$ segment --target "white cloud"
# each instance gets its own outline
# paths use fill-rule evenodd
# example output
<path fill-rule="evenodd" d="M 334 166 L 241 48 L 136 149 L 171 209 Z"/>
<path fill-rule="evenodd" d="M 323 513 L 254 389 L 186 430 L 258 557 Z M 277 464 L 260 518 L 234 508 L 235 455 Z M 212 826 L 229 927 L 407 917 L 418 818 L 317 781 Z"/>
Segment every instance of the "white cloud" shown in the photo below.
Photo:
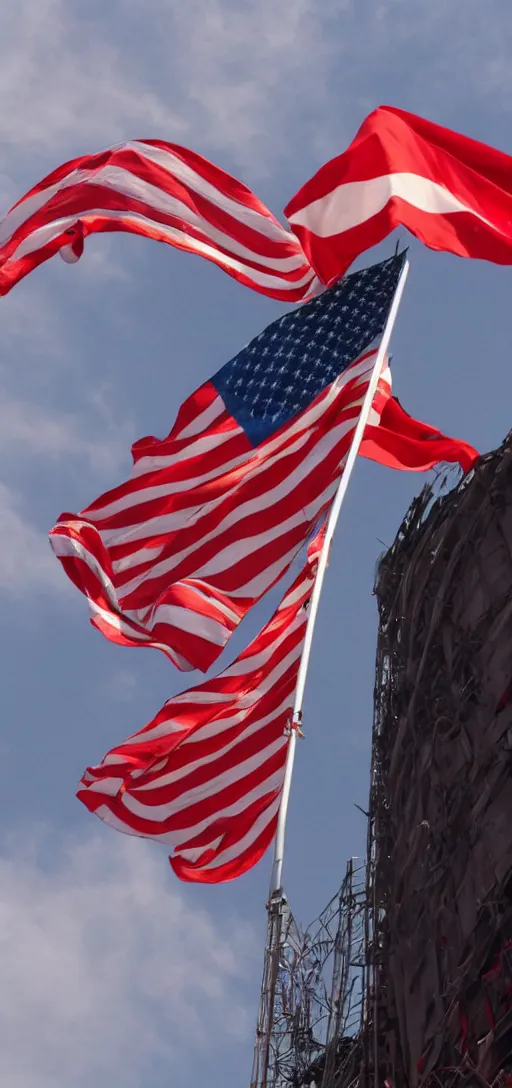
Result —
<path fill-rule="evenodd" d="M 89 393 L 83 402 L 81 413 L 66 412 L 14 397 L 0 387 L 0 456 L 4 464 L 10 465 L 12 474 L 23 486 L 14 487 L 0 481 L 0 589 L 16 600 L 28 596 L 32 598 L 34 592 L 69 594 L 71 587 L 50 547 L 47 532 L 34 524 L 29 510 L 35 479 L 44 463 L 47 472 L 53 472 L 52 465 L 58 464 L 59 476 L 74 470 L 79 480 L 108 485 L 130 467 L 129 449 L 133 434 L 133 425 L 117 422 L 103 390 Z"/>
<path fill-rule="evenodd" d="M 245 170 L 250 184 L 266 173 L 274 173 L 280 162 L 298 163 L 298 182 L 307 179 L 310 160 L 341 152 L 365 113 L 390 98 L 407 108 L 447 115 L 454 103 L 471 108 L 472 103 L 492 101 L 493 109 L 507 108 L 507 92 L 512 87 L 509 60 L 512 32 L 507 0 L 492 0 L 489 6 L 475 0 L 380 0 L 295 0 L 187 0 L 187 4 L 169 5 L 167 0 L 132 0 L 130 11 L 134 26 L 151 10 L 159 37 L 147 44 L 147 56 L 154 58 L 151 83 L 165 100 L 175 102 L 186 119 L 197 150 L 225 149 L 231 159 Z M 172 65 L 165 63 L 171 51 Z M 126 10 L 118 2 L 115 10 Z"/>
<path fill-rule="evenodd" d="M 349 0 L 325 0 L 321 16 L 313 0 L 297 0 L 292 6 L 285 0 L 250 0 L 240 7 L 227 0 L 191 0 L 185 5 L 170 5 L 164 0 L 135 0 L 131 3 L 115 1 L 97 19 L 82 18 L 77 0 L 20 0 L 17 9 L 4 5 L 0 10 L 0 90 L 4 104 L 0 122 L 0 138 L 8 146 L 26 151 L 104 138 L 116 138 L 116 131 L 131 136 L 141 123 L 173 140 L 179 137 L 202 117 L 204 136 L 213 128 L 212 138 L 231 147 L 237 135 L 248 144 L 263 125 L 270 111 L 292 110 L 305 91 L 311 100 L 324 81 L 323 61 L 334 59 L 335 47 L 326 29 L 333 14 L 342 15 L 350 6 Z M 119 45 L 120 18 L 124 26 L 123 50 Z M 144 49 L 140 49 L 140 32 L 144 26 Z"/>
<path fill-rule="evenodd" d="M 0 396 L 0 452 L 11 459 L 12 464 L 43 457 L 49 460 L 60 458 L 78 458 L 83 471 L 84 464 L 94 473 L 111 481 L 122 466 L 126 471 L 129 467 L 129 451 L 133 433 L 133 424 L 118 422 L 104 392 L 100 390 L 90 393 L 82 400 L 80 412 L 67 412 L 16 397 L 4 390 Z"/>
<path fill-rule="evenodd" d="M 187 4 L 170 4 L 165 0 L 114 0 L 90 18 L 77 0 L 21 0 L 15 5 L 0 5 L 0 94 L 3 109 L 0 118 L 0 193 L 9 204 L 18 196 L 21 178 L 35 182 L 43 171 L 56 165 L 55 155 L 77 155 L 126 138 L 148 135 L 190 144 L 194 148 L 228 149 L 236 162 L 249 166 L 255 177 L 268 170 L 269 156 L 285 146 L 286 126 L 295 115 L 325 102 L 326 76 L 336 57 L 336 48 L 328 32 L 330 16 L 349 7 L 349 0 L 324 0 L 321 15 L 314 0 L 250 0 L 240 7 L 227 0 L 187 0 Z M 35 160 L 41 165 L 34 175 Z"/>
<path fill-rule="evenodd" d="M 113 0 L 91 12 L 78 0 L 18 0 L 18 4 L 0 4 L 0 94 L 3 106 L 0 118 L 0 193 L 8 203 L 20 194 L 25 181 L 34 181 L 61 159 L 135 136 L 154 136 L 184 143 L 244 172 L 249 185 L 275 170 L 283 160 L 304 165 L 304 181 L 311 161 L 341 150 L 365 112 L 400 91 L 403 105 L 425 112 L 449 112 L 452 105 L 493 100 L 493 109 L 506 109 L 511 83 L 509 60 L 511 25 L 507 0 L 491 0 L 487 6 L 476 0 L 343 0 L 240 0 L 192 0 L 173 5 L 166 0 Z"/>
<path fill-rule="evenodd" d="M 208 901 L 208 889 L 182 890 L 171 873 L 165 854 L 139 841 L 101 833 L 81 841 L 52 834 L 39 843 L 37 834 L 11 840 L 0 855 L 0 936 L 2 971 L 0 998 L 0 1082 L 10 1088 L 106 1088 L 119 1083 L 125 1088 L 169 1088 L 198 1088 L 207 1071 L 224 1062 L 232 1075 L 238 1059 L 249 1068 L 252 1039 L 252 1010 L 247 1008 L 247 977 L 252 1001 L 258 985 L 253 971 L 257 960 L 252 932 L 235 917 L 218 924 L 199 903 Z"/>
<path fill-rule="evenodd" d="M 67 145 L 78 153 L 100 141 L 115 142 L 129 125 L 132 131 L 142 124 L 167 133 L 169 138 L 176 137 L 185 127 L 156 92 L 137 78 L 136 70 L 118 45 L 119 27 L 109 36 L 101 16 L 80 15 L 81 4 L 67 0 L 17 0 L 16 4 L 1 4 L 0 9 L 0 97 L 3 103 L 0 118 L 0 139 L 8 150 L 4 160 L 9 161 L 9 149 L 17 148 L 29 162 L 35 150 L 40 155 L 54 152 L 56 147 Z"/>
<path fill-rule="evenodd" d="M 65 352 L 65 338 L 63 334 L 61 313 L 58 298 L 45 291 L 35 277 L 26 280 L 22 285 L 11 292 L 7 298 L 0 298 L 0 307 L 2 338 L 2 352 L 0 358 L 0 369 L 16 373 L 19 369 L 20 350 L 26 350 L 39 363 L 43 355 L 48 365 L 52 361 L 60 364 L 64 357 L 69 358 L 69 352 Z"/>
<path fill-rule="evenodd" d="M 415 87 L 420 88 L 427 112 L 430 103 L 441 107 L 454 104 L 470 107 L 471 102 L 492 102 L 493 110 L 509 109 L 506 93 L 512 87 L 509 60 L 512 37 L 510 10 L 507 0 L 492 0 L 484 5 L 478 0 L 452 0 L 449 5 L 440 0 L 381 0 L 374 7 L 367 28 L 371 36 L 371 47 L 375 52 L 380 42 L 380 54 L 377 72 L 395 57 L 400 59 L 402 76 L 412 80 Z M 491 100 L 497 92 L 501 92 L 502 98 Z"/>
<path fill-rule="evenodd" d="M 19 500 L 10 488 L 0 482 L 0 589 L 16 598 L 36 590 L 52 592 L 57 591 L 62 592 L 67 591 L 67 581 L 63 576 L 59 565 L 52 553 L 46 534 L 36 528 L 21 509 Z"/>
<path fill-rule="evenodd" d="M 291 126 L 307 139 L 312 111 L 318 113 L 327 107 L 327 76 L 336 60 L 338 45 L 329 34 L 330 21 L 335 13 L 340 20 L 349 6 L 348 0 L 323 0 L 321 7 L 313 0 L 260 0 L 237 4 L 224 0 L 191 0 L 172 9 L 164 0 L 151 0 L 181 45 L 177 53 L 184 98 L 202 140 L 224 147 L 256 177 L 268 170 L 271 160 L 286 154 Z"/>

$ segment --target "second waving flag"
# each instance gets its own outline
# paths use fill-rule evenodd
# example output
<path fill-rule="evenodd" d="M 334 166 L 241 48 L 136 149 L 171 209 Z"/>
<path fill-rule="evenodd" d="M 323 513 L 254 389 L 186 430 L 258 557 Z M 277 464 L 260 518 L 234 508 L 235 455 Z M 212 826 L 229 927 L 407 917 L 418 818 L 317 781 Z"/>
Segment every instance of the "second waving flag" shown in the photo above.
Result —
<path fill-rule="evenodd" d="M 512 158 L 500 151 L 410 113 L 390 106 L 381 106 L 366 118 L 348 149 L 321 167 L 286 206 L 285 213 L 319 279 L 324 283 L 331 283 L 343 274 L 357 256 L 379 242 L 401 224 L 431 249 L 506 265 L 512 264 Z"/>
<path fill-rule="evenodd" d="M 308 617 L 307 605 L 312 591 L 323 535 L 321 528 L 308 547 L 307 561 L 270 620 L 234 663 L 213 679 L 168 700 L 152 721 L 144 728 L 110 751 L 98 766 L 88 768 L 80 782 L 77 795 L 87 808 L 116 830 L 162 842 L 175 849 L 170 863 L 181 880 L 215 884 L 241 875 L 261 858 L 274 836 L 279 811 L 296 683 Z"/>

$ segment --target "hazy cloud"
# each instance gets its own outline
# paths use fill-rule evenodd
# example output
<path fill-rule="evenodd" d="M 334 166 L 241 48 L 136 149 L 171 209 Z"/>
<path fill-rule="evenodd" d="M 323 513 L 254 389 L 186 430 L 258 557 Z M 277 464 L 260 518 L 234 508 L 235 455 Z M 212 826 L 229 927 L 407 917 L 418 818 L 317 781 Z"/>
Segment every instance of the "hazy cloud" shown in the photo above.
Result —
<path fill-rule="evenodd" d="M 16 598 L 22 595 L 31 594 L 36 590 L 67 592 L 66 580 L 63 576 L 58 563 L 52 554 L 46 534 L 34 526 L 23 508 L 17 495 L 5 484 L 0 482 L 0 589 Z"/>
<path fill-rule="evenodd" d="M 45 290 L 35 277 L 27 280 L 5 297 L 0 298 L 0 309 L 2 340 L 2 348 L 0 358 L 0 372 L 8 371 L 15 375 L 19 372 L 21 352 L 28 353 L 39 365 L 42 355 L 49 361 L 60 363 L 66 350 L 66 358 L 69 358 L 63 330 L 58 297 Z"/>
<path fill-rule="evenodd" d="M 130 129 L 131 135 L 142 123 L 176 138 L 184 126 L 149 84 L 141 84 L 129 58 L 130 51 L 120 51 L 117 33 L 105 33 L 104 18 L 91 16 L 90 9 L 76 0 L 18 0 L 0 6 L 0 95 L 2 102 L 0 121 L 0 140 L 4 145 L 4 170 L 10 159 L 9 149 L 19 151 L 33 170 L 33 152 L 45 159 L 59 147 L 68 146 L 79 153 L 103 141 L 114 142 Z"/>
<path fill-rule="evenodd" d="M 159 34 L 150 47 L 154 59 L 154 84 L 163 98 L 173 103 L 187 123 L 198 150 L 225 149 L 230 160 L 245 170 L 244 180 L 256 184 L 260 176 L 276 170 L 281 163 L 295 164 L 298 183 L 307 179 L 311 162 L 342 151 L 366 113 L 388 101 L 448 122 L 455 103 L 478 104 L 492 99 L 494 108 L 507 110 L 512 79 L 509 60 L 512 43 L 512 24 L 507 0 L 491 0 L 486 6 L 475 0 L 380 0 L 326 0 L 320 5 L 314 0 L 244 0 L 188 0 L 187 4 L 170 5 L 164 0 L 150 0 L 143 5 L 135 1 L 129 6 L 133 21 L 151 9 Z M 164 63 L 170 49 L 174 64 Z"/>
<path fill-rule="evenodd" d="M 187 0 L 187 4 L 170 4 L 165 0 L 115 0 L 93 12 L 80 0 L 21 0 L 0 6 L 0 90 L 3 106 L 0 122 L 0 199 L 14 200 L 26 180 L 34 181 L 62 157 L 79 154 L 128 138 L 150 136 L 182 142 L 246 173 L 244 180 L 255 185 L 282 161 L 302 162 L 306 179 L 310 161 L 341 150 L 366 112 L 385 100 L 443 117 L 455 102 L 477 103 L 494 96 L 496 109 L 508 109 L 512 28 L 507 0 L 490 0 L 486 6 L 474 0 L 390 0 L 297 0 L 292 5 L 286 0 Z"/>
<path fill-rule="evenodd" d="M 251 987 L 255 953 L 253 933 L 234 917 L 217 923 L 199 903 L 201 894 L 184 895 L 167 865 L 165 853 L 115 834 L 93 834 L 86 841 L 36 833 L 10 839 L 0 854 L 0 936 L 3 984 L 0 995 L 0 1082 L 13 1088 L 108 1088 L 112 1085 L 193 1088 L 204 1081 L 205 1071 L 224 1059 L 233 1072 L 240 1057 L 248 1067 L 252 1035 L 252 1011 L 247 1008 L 247 979 Z"/>
<path fill-rule="evenodd" d="M 0 452 L 15 458 L 18 464 L 25 459 L 30 462 L 33 458 L 46 458 L 50 461 L 57 458 L 77 458 L 81 464 L 106 479 L 112 479 L 122 466 L 126 471 L 130 464 L 129 451 L 133 433 L 133 424 L 119 423 L 103 391 L 99 390 L 84 395 L 79 412 L 64 412 L 50 406 L 16 397 L 4 391 L 0 397 Z"/>

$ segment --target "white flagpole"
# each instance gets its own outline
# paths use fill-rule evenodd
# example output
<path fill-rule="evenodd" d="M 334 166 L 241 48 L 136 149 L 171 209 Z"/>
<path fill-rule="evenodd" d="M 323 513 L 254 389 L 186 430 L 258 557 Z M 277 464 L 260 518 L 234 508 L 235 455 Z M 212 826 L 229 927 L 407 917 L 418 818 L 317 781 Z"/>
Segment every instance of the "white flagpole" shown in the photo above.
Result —
<path fill-rule="evenodd" d="M 386 355 L 409 269 L 409 262 L 406 260 L 399 279 L 385 326 L 368 387 L 337 491 L 334 498 L 327 524 L 324 541 L 312 594 L 304 643 L 297 681 L 291 731 L 286 760 L 281 803 L 278 817 L 270 891 L 270 900 L 282 891 L 282 873 L 287 816 L 297 737 L 297 728 L 301 722 L 304 691 L 317 612 L 331 543 L 345 495 L 372 407 L 384 359 Z"/>

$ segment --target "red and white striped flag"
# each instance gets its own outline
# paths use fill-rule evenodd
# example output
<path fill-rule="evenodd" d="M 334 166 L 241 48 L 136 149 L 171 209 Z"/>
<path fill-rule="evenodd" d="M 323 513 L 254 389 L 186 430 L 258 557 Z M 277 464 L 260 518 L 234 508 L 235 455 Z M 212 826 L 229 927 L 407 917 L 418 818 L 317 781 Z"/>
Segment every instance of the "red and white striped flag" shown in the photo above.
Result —
<path fill-rule="evenodd" d="M 472 258 L 479 258 L 500 264 L 512 264 L 512 158 L 499 151 L 415 115 L 390 106 L 381 106 L 366 118 L 349 149 L 326 164 L 303 186 L 286 207 L 285 213 L 314 269 L 323 283 L 332 283 L 342 276 L 356 257 L 383 239 L 398 225 L 404 226 L 430 248 Z"/>
<path fill-rule="evenodd" d="M 323 285 L 335 282 L 359 255 L 402 224 L 430 248 L 504 264 L 512 263 L 512 157 L 422 118 L 390 106 L 381 106 L 366 118 L 348 150 L 322 167 L 295 195 L 284 210 L 293 232 L 284 228 L 248 188 L 204 158 L 180 146 L 157 140 L 132 141 L 63 164 L 20 199 L 0 221 L 0 295 L 5 294 L 23 277 L 58 251 L 70 263 L 80 258 L 88 233 L 123 230 L 161 241 L 213 261 L 246 286 L 274 298 L 291 302 L 313 297 Z"/>
<path fill-rule="evenodd" d="M 307 620 L 307 604 L 311 593 L 323 537 L 322 529 L 308 547 L 307 563 L 282 600 L 271 620 L 231 665 L 216 677 L 169 700 L 152 721 L 122 744 L 112 749 L 99 766 L 87 770 L 80 781 L 77 796 L 96 815 L 119 831 L 163 842 L 174 848 L 171 865 L 181 880 L 215 883 L 233 879 L 252 867 L 261 857 L 275 835 L 297 677 Z"/>
<path fill-rule="evenodd" d="M 131 477 L 77 515 L 63 513 L 50 535 L 52 546 L 69 576 L 89 600 L 92 622 L 108 639 L 124 645 L 159 647 L 181 670 L 210 668 L 245 613 L 282 577 L 336 491 L 375 361 L 375 348 L 360 350 L 380 337 L 402 264 L 402 257 L 355 274 L 306 305 L 273 323 L 185 402 L 167 439 L 143 439 L 133 447 L 135 465 Z M 423 467 L 440 459 L 462 460 L 462 443 L 440 445 L 400 439 L 405 412 L 383 427 L 382 458 L 379 453 L 379 419 L 391 393 L 389 368 L 384 371 L 369 423 L 373 430 L 361 452 L 396 467 Z"/>
<path fill-rule="evenodd" d="M 162 649 L 180 669 L 209 669 L 246 612 L 282 577 L 335 492 L 375 361 L 375 349 L 360 350 L 380 338 L 404 260 L 400 256 L 357 274 L 272 324 L 183 404 L 168 439 L 143 439 L 132 448 L 135 464 L 131 477 L 77 515 L 63 514 L 51 533 L 51 544 L 69 576 L 89 599 L 93 623 L 107 638 L 125 645 L 149 645 Z"/>
<path fill-rule="evenodd" d="M 29 191 L 0 221 L 0 295 L 5 294 L 27 274 L 58 251 L 68 263 L 80 259 L 86 235 L 97 232 L 125 231 L 163 242 L 211 260 L 242 283 L 273 298 L 293 302 L 315 294 L 320 286 L 295 236 L 284 228 L 248 188 L 201 156 L 179 146 L 161 141 L 143 140 L 118 145 L 95 155 L 83 156 L 64 164 Z"/>
<path fill-rule="evenodd" d="M 111 641 L 127 646 L 151 646 L 162 650 L 180 670 L 209 669 L 245 613 L 282 577 L 335 492 L 375 361 L 376 351 L 365 354 L 304 413 L 257 449 L 248 451 L 245 432 L 228 418 L 222 401 L 206 385 L 184 404 L 168 440 L 137 443 L 133 450 L 135 463 L 131 478 L 77 515 L 63 514 L 50 534 L 51 543 L 67 574 L 88 598 L 92 624 Z M 390 373 L 386 367 L 375 403 L 381 408 L 390 393 Z M 374 407 L 373 422 L 378 423 L 378 410 Z"/>

